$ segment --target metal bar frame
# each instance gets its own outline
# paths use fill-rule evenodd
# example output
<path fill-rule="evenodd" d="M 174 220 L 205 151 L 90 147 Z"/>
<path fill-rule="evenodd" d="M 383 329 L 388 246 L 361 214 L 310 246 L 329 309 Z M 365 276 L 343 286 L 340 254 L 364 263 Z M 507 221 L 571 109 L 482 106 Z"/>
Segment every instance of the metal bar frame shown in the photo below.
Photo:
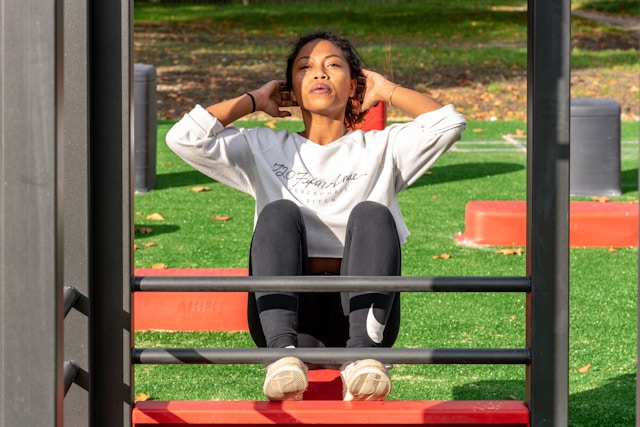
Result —
<path fill-rule="evenodd" d="M 64 348 L 65 360 L 74 365 L 65 365 L 65 369 L 75 368 L 72 383 L 67 385 L 66 380 L 72 378 L 65 376 L 64 425 L 70 427 L 90 425 L 89 412 L 89 394 L 91 387 L 91 380 L 89 374 L 89 326 L 90 312 L 89 307 L 90 293 L 89 288 L 91 255 L 89 247 L 89 228 L 90 224 L 89 197 L 90 193 L 89 182 L 89 149 L 90 131 L 89 114 L 90 110 L 89 95 L 89 47 L 90 33 L 88 16 L 89 2 L 82 0 L 62 0 L 64 9 L 64 24 L 65 32 L 64 49 L 65 53 L 64 76 L 65 97 L 64 102 L 65 119 L 64 124 L 64 182 L 65 194 L 64 219 L 65 223 L 64 244 L 65 248 L 64 267 L 64 279 L 65 289 L 74 289 L 79 296 L 65 316 L 64 328 Z"/>
<path fill-rule="evenodd" d="M 286 349 L 251 348 L 148 348 L 144 349 L 134 349 L 133 362 L 139 364 L 267 364 L 286 356 L 296 356 L 308 363 L 325 364 L 341 364 L 347 361 L 364 359 L 372 357 L 384 363 L 413 364 L 526 364 L 530 362 L 530 353 L 528 349 L 498 348 L 347 348 L 308 348 Z"/>
<path fill-rule="evenodd" d="M 411 276 L 391 277 L 369 276 L 305 276 L 302 282 L 299 277 L 284 276 L 252 277 L 195 276 L 188 277 L 156 276 L 135 276 L 132 285 L 134 292 L 181 292 L 232 291 L 282 291 L 315 292 L 364 291 L 425 292 L 529 292 L 531 288 L 530 279 L 525 276 L 520 277 L 502 276 L 487 277 L 451 276 Z"/>
<path fill-rule="evenodd" d="M 89 235 L 91 260 L 90 271 L 90 367 L 90 426 L 97 427 L 130 426 L 133 395 L 133 366 L 131 362 L 131 349 L 133 344 L 130 282 L 133 271 L 133 239 L 132 200 L 133 196 L 131 127 L 133 72 L 131 56 L 132 49 L 133 1 L 93 0 L 89 12 L 90 42 L 89 48 L 90 64 L 90 161 L 89 210 L 90 220 Z"/>
<path fill-rule="evenodd" d="M 566 426 L 568 421 L 569 247 L 569 202 L 570 80 L 570 0 L 528 0 L 528 38 L 527 57 L 528 61 L 527 182 L 527 275 L 531 277 L 532 290 L 527 296 L 527 346 L 531 351 L 531 362 L 527 367 L 527 403 L 530 410 L 532 426 Z"/>
<path fill-rule="evenodd" d="M 62 170 L 63 86 L 62 82 L 63 50 L 62 3 L 56 0 L 35 0 L 27 2 L 0 0 L 0 174 L 0 344 L 0 426 L 62 425 L 63 379 L 63 255 Z"/>

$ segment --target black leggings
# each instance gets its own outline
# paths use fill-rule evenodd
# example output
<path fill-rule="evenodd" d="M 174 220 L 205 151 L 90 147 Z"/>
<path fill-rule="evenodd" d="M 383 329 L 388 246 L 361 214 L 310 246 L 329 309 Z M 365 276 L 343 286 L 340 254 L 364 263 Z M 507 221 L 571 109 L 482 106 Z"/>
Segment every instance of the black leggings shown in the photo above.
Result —
<path fill-rule="evenodd" d="M 400 322 L 400 294 L 393 292 L 351 292 L 329 293 L 257 292 L 249 294 L 248 305 L 248 322 L 251 335 L 257 346 L 279 348 L 290 346 L 301 347 L 317 346 L 334 347 L 391 347 L 397 338 Z M 258 218 L 251 245 L 249 265 L 249 274 L 253 276 L 283 276 L 308 275 L 307 241 L 304 221 L 299 207 L 289 200 L 279 200 L 265 206 Z M 360 202 L 351 212 L 348 222 L 340 274 L 354 276 L 399 276 L 401 272 L 401 251 L 394 219 L 387 208 L 378 202 Z"/>

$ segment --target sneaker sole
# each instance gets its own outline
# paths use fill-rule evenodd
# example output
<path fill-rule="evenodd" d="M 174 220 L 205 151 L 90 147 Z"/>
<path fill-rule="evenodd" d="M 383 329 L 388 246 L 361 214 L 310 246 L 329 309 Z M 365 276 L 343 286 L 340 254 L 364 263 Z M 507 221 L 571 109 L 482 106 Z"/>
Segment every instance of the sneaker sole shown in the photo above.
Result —
<path fill-rule="evenodd" d="M 359 362 L 350 374 L 346 385 L 347 393 L 344 400 L 353 400 L 360 401 L 367 400 L 371 401 L 382 400 L 390 394 L 391 390 L 391 380 L 383 365 L 375 360 L 365 360 Z"/>
<path fill-rule="evenodd" d="M 302 396 L 308 385 L 307 375 L 305 366 L 298 358 L 292 357 L 285 357 L 268 366 L 267 373 L 263 389 L 264 394 L 272 401 L 297 400 L 301 400 Z"/>

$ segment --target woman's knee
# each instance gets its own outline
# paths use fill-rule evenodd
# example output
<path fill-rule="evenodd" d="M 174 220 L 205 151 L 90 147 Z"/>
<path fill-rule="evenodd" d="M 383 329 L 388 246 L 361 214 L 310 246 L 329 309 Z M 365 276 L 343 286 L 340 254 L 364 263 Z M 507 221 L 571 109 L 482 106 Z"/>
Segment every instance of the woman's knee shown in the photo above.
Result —
<path fill-rule="evenodd" d="M 271 202 L 264 206 L 258 217 L 258 224 L 262 223 L 275 224 L 284 224 L 293 222 L 298 223 L 302 221 L 302 214 L 299 207 L 293 202 L 289 200 L 282 199 Z"/>
<path fill-rule="evenodd" d="M 380 203 L 372 201 L 364 201 L 357 204 L 352 211 L 350 215 L 351 218 L 357 219 L 358 223 L 364 221 L 377 224 L 393 224 L 395 228 L 395 222 L 393 216 L 388 208 L 384 205 Z"/>

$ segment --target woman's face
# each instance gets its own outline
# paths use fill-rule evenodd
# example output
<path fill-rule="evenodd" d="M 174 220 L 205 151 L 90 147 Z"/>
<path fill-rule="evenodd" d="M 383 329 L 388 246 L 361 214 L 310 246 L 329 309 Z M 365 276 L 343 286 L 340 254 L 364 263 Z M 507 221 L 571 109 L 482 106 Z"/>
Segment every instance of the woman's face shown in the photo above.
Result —
<path fill-rule="evenodd" d="M 356 80 L 351 78 L 350 68 L 340 49 L 332 43 L 323 39 L 317 39 L 308 43 L 300 50 L 293 63 L 292 72 L 292 91 L 295 99 L 303 110 L 324 115 L 341 120 L 344 118 L 345 108 L 349 98 L 355 95 Z"/>

